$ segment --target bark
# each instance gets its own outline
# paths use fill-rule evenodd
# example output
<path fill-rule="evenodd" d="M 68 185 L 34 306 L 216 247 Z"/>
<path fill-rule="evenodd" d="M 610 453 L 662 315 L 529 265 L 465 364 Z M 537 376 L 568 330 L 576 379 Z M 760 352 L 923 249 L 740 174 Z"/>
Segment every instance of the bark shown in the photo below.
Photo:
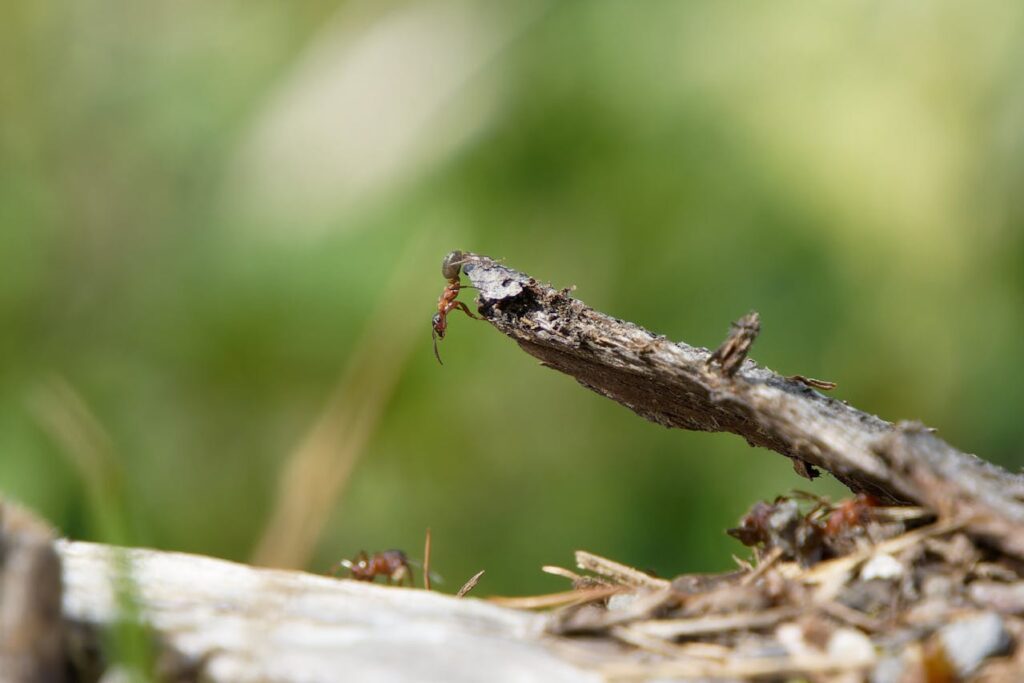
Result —
<path fill-rule="evenodd" d="M 0 498 L 0 679 L 6 683 L 33 683 L 40 681 L 59 683 L 65 680 L 65 645 L 62 628 L 61 605 L 61 564 L 53 545 L 55 534 L 51 528 L 25 509 Z"/>
<path fill-rule="evenodd" d="M 784 377 L 744 357 L 756 333 L 756 315 L 742 320 L 717 354 L 668 339 L 636 325 L 598 312 L 570 295 L 483 256 L 472 255 L 462 268 L 478 292 L 478 312 L 491 324 L 548 367 L 571 376 L 582 385 L 625 406 L 645 418 L 666 427 L 738 434 L 753 446 L 767 448 L 792 459 L 798 474 L 814 477 L 818 467 L 829 472 L 855 492 L 871 493 L 885 502 L 919 504 L 946 515 L 964 516 L 969 530 L 1018 557 L 1024 557 L 1024 478 L 953 448 L 916 423 L 893 424 L 812 389 L 806 377 Z"/>

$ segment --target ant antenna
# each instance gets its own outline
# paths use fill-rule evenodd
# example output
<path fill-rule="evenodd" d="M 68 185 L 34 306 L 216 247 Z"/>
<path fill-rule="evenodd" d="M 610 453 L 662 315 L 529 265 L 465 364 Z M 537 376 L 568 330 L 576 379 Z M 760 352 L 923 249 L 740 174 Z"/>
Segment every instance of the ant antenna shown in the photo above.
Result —
<path fill-rule="evenodd" d="M 433 343 L 433 347 L 435 355 L 440 365 L 444 365 L 440 357 L 437 342 L 437 338 L 438 336 L 436 330 L 432 330 Z"/>
<path fill-rule="evenodd" d="M 330 572 L 331 576 L 336 576 L 343 569 L 352 570 L 353 564 L 350 559 L 343 559 L 331 567 Z"/>

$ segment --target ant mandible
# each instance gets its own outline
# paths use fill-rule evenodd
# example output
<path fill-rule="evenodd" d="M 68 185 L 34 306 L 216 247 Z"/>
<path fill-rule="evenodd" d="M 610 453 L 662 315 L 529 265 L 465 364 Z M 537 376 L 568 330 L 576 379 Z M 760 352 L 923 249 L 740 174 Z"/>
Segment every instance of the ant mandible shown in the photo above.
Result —
<path fill-rule="evenodd" d="M 368 556 L 365 551 L 361 551 L 354 560 L 342 559 L 331 572 L 336 573 L 338 569 L 343 568 L 348 569 L 353 580 L 372 582 L 378 576 L 385 576 L 388 584 L 394 584 L 402 585 L 407 578 L 410 586 L 414 586 L 414 580 L 407 557 L 402 550 L 387 550 Z"/>
<path fill-rule="evenodd" d="M 438 350 L 437 341 L 444 338 L 447 325 L 447 315 L 453 310 L 457 309 L 461 310 L 472 319 L 481 319 L 473 314 L 463 302 L 456 300 L 461 287 L 460 276 L 462 265 L 470 260 L 469 255 L 457 250 L 451 252 L 443 258 L 441 269 L 442 275 L 448 282 L 438 302 L 438 311 L 434 315 L 432 320 L 434 353 L 439 363 L 443 365 Z"/>

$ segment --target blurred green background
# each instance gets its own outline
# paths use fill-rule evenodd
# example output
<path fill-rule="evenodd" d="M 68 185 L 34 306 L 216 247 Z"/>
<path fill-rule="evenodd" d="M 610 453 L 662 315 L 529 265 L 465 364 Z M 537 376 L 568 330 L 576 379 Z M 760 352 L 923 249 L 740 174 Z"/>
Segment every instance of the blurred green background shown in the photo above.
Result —
<path fill-rule="evenodd" d="M 957 446 L 1015 469 L 1023 464 L 1024 359 L 1024 5 L 1014 0 L 975 3 L 467 2 L 82 2 L 3 4 L 0 22 L 0 489 L 42 512 L 67 535 L 325 570 L 340 557 L 397 546 L 421 557 L 425 526 L 433 528 L 433 564 L 451 591 L 482 567 L 481 594 L 560 590 L 565 582 L 539 573 L 542 563 L 569 565 L 578 547 L 665 574 L 728 568 L 743 548 L 723 533 L 755 501 L 798 487 L 838 496 L 836 483 L 799 480 L 783 457 L 751 449 L 737 436 L 666 431 L 540 366 L 488 326 L 454 315 L 438 366 L 432 355 L 429 322 L 442 287 L 440 258 L 455 247 L 504 258 L 509 265 L 575 291 L 589 305 L 691 344 L 714 347 L 739 315 L 757 308 L 764 325 L 752 357 L 775 370 L 838 381 L 837 396 L 888 419 L 922 419 Z"/>

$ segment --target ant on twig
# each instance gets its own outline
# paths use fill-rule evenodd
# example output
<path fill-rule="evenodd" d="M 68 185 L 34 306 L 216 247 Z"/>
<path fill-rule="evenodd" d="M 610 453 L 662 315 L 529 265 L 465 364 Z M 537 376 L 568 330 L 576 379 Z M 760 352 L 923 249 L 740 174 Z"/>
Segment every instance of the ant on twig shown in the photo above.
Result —
<path fill-rule="evenodd" d="M 402 585 L 407 578 L 410 586 L 414 586 L 414 579 L 407 556 L 403 551 L 393 549 L 375 553 L 369 557 L 365 551 L 361 551 L 354 560 L 342 559 L 331 571 L 336 574 L 341 568 L 347 569 L 352 579 L 360 581 L 373 582 L 377 576 L 385 576 L 388 584 Z"/>
<path fill-rule="evenodd" d="M 462 265 L 472 259 L 470 255 L 456 249 L 444 257 L 441 268 L 442 275 L 448 282 L 438 302 L 438 312 L 434 314 L 432 321 L 433 332 L 434 352 L 438 362 L 443 365 L 438 350 L 437 341 L 444 338 L 447 326 L 447 316 L 452 310 L 459 309 L 471 318 L 476 319 L 481 319 L 472 313 L 464 303 L 456 300 L 461 288 L 460 276 Z"/>

